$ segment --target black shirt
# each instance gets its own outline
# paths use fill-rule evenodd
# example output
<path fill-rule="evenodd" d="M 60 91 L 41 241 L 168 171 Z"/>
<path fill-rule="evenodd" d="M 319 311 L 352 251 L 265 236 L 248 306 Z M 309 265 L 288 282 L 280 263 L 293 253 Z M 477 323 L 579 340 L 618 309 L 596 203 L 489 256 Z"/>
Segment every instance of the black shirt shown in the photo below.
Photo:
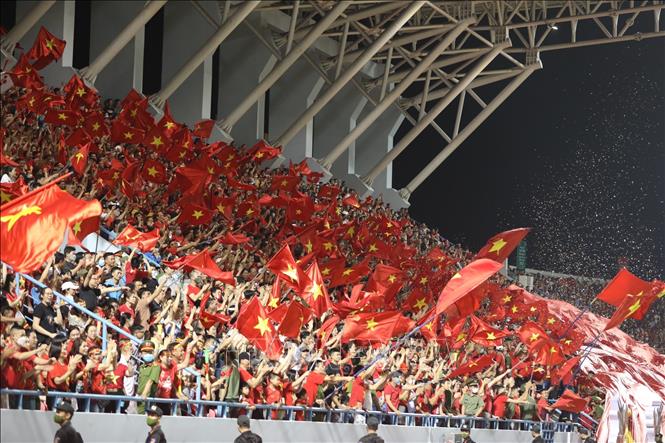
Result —
<path fill-rule="evenodd" d="M 384 441 L 381 437 L 374 433 L 370 433 L 362 437 L 358 442 L 359 443 L 384 443 Z"/>
<path fill-rule="evenodd" d="M 541 436 L 538 436 L 533 439 L 532 443 L 545 443 L 545 442 Z"/>
<path fill-rule="evenodd" d="M 473 440 L 472 440 L 470 436 L 466 437 L 463 441 L 463 443 L 477 443 Z"/>
<path fill-rule="evenodd" d="M 56 333 L 56 326 L 54 321 L 56 314 L 54 308 L 43 303 L 40 303 L 34 308 L 33 317 L 40 319 L 39 324 L 40 326 L 50 333 Z M 42 342 L 47 339 L 51 338 L 37 332 L 38 339 Z"/>
<path fill-rule="evenodd" d="M 146 443 L 167 443 L 166 437 L 161 429 L 161 426 L 157 425 L 150 430 L 145 442 Z"/>
<path fill-rule="evenodd" d="M 80 435 L 71 424 L 69 421 L 64 423 L 56 433 L 54 437 L 53 443 L 83 443 L 83 440 Z"/>
<path fill-rule="evenodd" d="M 247 430 L 240 434 L 234 441 L 234 443 L 263 443 L 262 438 L 258 435 L 254 433 L 249 430 Z"/>
<path fill-rule="evenodd" d="M 98 304 L 101 294 L 100 288 L 94 288 L 86 287 L 80 289 L 79 296 L 80 298 L 85 301 L 86 307 L 88 310 L 93 311 L 95 310 Z"/>

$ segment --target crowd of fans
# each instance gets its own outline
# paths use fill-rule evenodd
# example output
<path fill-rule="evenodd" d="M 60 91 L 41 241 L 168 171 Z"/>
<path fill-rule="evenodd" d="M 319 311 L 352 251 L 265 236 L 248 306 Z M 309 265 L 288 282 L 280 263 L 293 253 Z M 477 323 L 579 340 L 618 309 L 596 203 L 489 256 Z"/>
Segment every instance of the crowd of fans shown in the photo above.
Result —
<path fill-rule="evenodd" d="M 2 387 L 44 391 L 67 391 L 164 399 L 192 400 L 197 396 L 196 374 L 201 374 L 201 399 L 243 403 L 234 413 L 252 412 L 254 418 L 266 415 L 254 405 L 299 406 L 355 410 L 541 420 L 548 414 L 548 403 L 568 387 L 591 399 L 587 411 L 599 419 L 604 402 L 603 393 L 581 374 L 567 385 L 551 383 L 552 368 L 532 363 L 526 346 L 513 334 L 498 347 L 468 342 L 455 343 L 456 338 L 442 332 L 434 341 L 419 333 L 386 343 L 342 342 L 343 320 L 323 334 L 323 325 L 334 316 L 332 309 L 321 318 L 313 316 L 295 338 L 280 337 L 284 348 L 280 358 L 271 360 L 236 330 L 235 320 L 243 305 L 256 296 L 268 308 L 274 277 L 264 266 L 283 244 L 284 232 L 301 234 L 309 222 L 291 219 L 285 207 L 259 203 L 282 195 L 272 187 L 274 176 L 291 175 L 298 177 L 297 194 L 311 198 L 326 230 L 362 225 L 367 219 L 380 217 L 400 227 L 382 239 L 392 249 L 399 249 L 420 264 L 436 246 L 451 260 L 446 269 L 437 269 L 443 284 L 474 255 L 441 237 L 439 233 L 410 218 L 406 210 L 393 211 L 377 199 L 357 202 L 354 192 L 333 179 L 328 185 L 340 190 L 323 198 L 323 186 L 303 166 L 268 169 L 260 161 L 244 161 L 235 165 L 234 174 L 216 172 L 206 192 L 234 199 L 236 210 L 231 218 L 218 213 L 205 225 L 192 226 L 178 221 L 182 205 L 167 184 L 145 181 L 130 199 L 119 184 L 101 180 L 107 170 L 149 156 L 162 162 L 171 178 L 176 168 L 193 162 L 175 162 L 132 144 L 117 144 L 105 136 L 96 140 L 84 174 L 60 183 L 62 188 L 75 196 L 102 201 L 102 227 L 117 234 L 129 224 L 144 233 L 159 227 L 161 237 L 153 250 L 145 254 L 123 247 L 117 252 L 93 252 L 69 246 L 52 256 L 33 277 L 47 286 L 42 289 L 3 266 L 1 283 Z M 70 166 L 56 162 L 70 128 L 45 124 L 41 115 L 16 106 L 27 91 L 13 87 L 2 95 L 4 154 L 20 166 L 3 166 L 3 183 L 23 183 L 31 190 L 70 170 Z M 221 283 L 195 270 L 187 272 L 164 266 L 164 262 L 207 249 L 219 267 L 234 274 L 236 286 Z M 408 281 L 395 296 L 396 304 L 414 321 L 422 320 L 434 301 L 430 296 L 426 306 L 410 307 L 405 303 L 416 288 L 418 275 L 409 269 Z M 378 262 L 377 258 L 366 261 L 350 237 L 338 240 L 335 255 L 347 268 L 364 262 L 372 269 Z M 109 328 L 105 350 L 102 345 L 102 323 L 54 296 L 53 290 L 137 338 L 135 342 Z M 493 363 L 482 371 L 449 378 L 450 372 L 485 355 L 493 355 Z M 519 325 L 506 319 L 488 319 L 489 305 L 485 300 L 475 313 L 496 327 L 515 332 Z M 538 281 L 537 291 L 576 303 L 569 297 L 578 287 L 559 293 L 556 283 Z M 352 285 L 328 287 L 334 305 L 345 301 Z M 121 112 L 122 104 L 108 101 L 103 110 L 107 124 Z M 218 241 L 228 233 L 247 235 L 251 242 L 232 244 Z M 52 408 L 52 397 L 24 401 L 23 407 Z M 291 245 L 296 259 L 307 257 L 308 249 L 297 240 Z M 145 402 L 124 403 L 123 412 L 144 412 Z M 248 217 L 236 209 L 244 202 L 250 202 L 259 214 Z M 97 401 L 92 406 L 97 412 L 115 408 L 109 402 Z M 196 414 L 196 405 L 177 407 L 177 414 Z M 2 396 L 3 407 L 15 407 L 16 397 Z M 274 420 L 284 417 L 284 410 L 269 412 Z M 224 166 L 218 158 L 211 156 L 216 171 Z M 218 316 L 212 322 L 202 317 L 202 311 Z M 233 151 L 240 156 L 252 151 L 241 147 Z M 214 416 L 216 408 L 206 408 L 204 414 Z M 508 283 L 496 276 L 495 284 Z"/>

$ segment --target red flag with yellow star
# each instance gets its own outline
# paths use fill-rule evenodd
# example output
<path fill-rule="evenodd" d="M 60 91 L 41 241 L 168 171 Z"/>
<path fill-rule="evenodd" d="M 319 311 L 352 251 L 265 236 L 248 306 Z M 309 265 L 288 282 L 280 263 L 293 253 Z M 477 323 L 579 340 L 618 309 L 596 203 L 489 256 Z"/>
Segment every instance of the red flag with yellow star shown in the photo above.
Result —
<path fill-rule="evenodd" d="M 170 140 L 168 136 L 159 126 L 156 126 L 147 132 L 141 143 L 145 146 L 163 154 L 167 151 L 170 144 Z"/>
<path fill-rule="evenodd" d="M 293 300 L 289 304 L 284 316 L 281 321 L 278 328 L 279 334 L 289 338 L 297 338 L 303 325 L 309 321 L 312 315 L 312 311 L 297 301 Z"/>
<path fill-rule="evenodd" d="M 100 216 L 95 216 L 86 219 L 80 220 L 70 223 L 68 233 L 67 244 L 75 246 L 81 246 L 83 241 L 88 235 L 99 231 L 100 225 Z"/>
<path fill-rule="evenodd" d="M 277 359 L 281 355 L 282 345 L 270 320 L 260 303 L 257 296 L 251 298 L 249 302 L 243 306 L 237 318 L 236 327 L 241 334 L 248 339 L 251 344 L 261 350 L 271 359 Z"/>
<path fill-rule="evenodd" d="M 276 275 L 286 284 L 295 290 L 298 294 L 311 283 L 307 276 L 297 264 L 292 254 L 288 244 L 284 244 L 280 250 L 270 259 L 266 265 L 266 267 Z"/>
<path fill-rule="evenodd" d="M 439 315 L 446 311 L 450 306 L 473 290 L 501 269 L 502 264 L 492 260 L 482 258 L 474 261 L 465 267 L 452 277 L 440 293 L 436 308 L 436 315 Z"/>
<path fill-rule="evenodd" d="M 181 125 L 174 120 L 170 112 L 170 107 L 168 101 L 166 101 L 164 106 L 163 115 L 159 122 L 158 121 L 157 127 L 163 131 L 166 135 L 170 137 L 176 132 L 180 130 Z"/>
<path fill-rule="evenodd" d="M 208 249 L 206 249 L 196 254 L 188 255 L 169 262 L 164 261 L 164 264 L 169 267 L 176 269 L 184 268 L 187 270 L 197 270 L 209 277 L 231 286 L 235 286 L 235 280 L 232 272 L 226 271 L 221 271 L 208 251 Z"/>
<path fill-rule="evenodd" d="M 547 344 L 550 340 L 547 334 L 539 325 L 532 321 L 528 321 L 522 325 L 518 332 L 519 339 L 531 350 L 534 350 L 542 346 Z"/>
<path fill-rule="evenodd" d="M 160 237 L 160 232 L 158 228 L 156 228 L 148 232 L 142 232 L 140 231 L 130 224 L 128 224 L 123 230 L 113 241 L 114 244 L 128 247 L 137 248 L 143 252 L 151 251 L 156 245 Z"/>
<path fill-rule="evenodd" d="M 197 137 L 205 139 L 209 138 L 215 123 L 215 121 L 210 119 L 204 119 L 206 120 L 201 120 L 195 123 L 194 129 L 192 130 L 192 134 Z"/>
<path fill-rule="evenodd" d="M 156 160 L 152 159 L 147 159 L 144 164 L 142 170 L 142 177 L 146 180 L 150 182 L 161 184 L 167 183 L 168 179 L 166 169 L 164 165 L 160 162 Z"/>
<path fill-rule="evenodd" d="M 519 228 L 500 233 L 490 238 L 485 246 L 479 250 L 475 257 L 476 259 L 487 258 L 502 263 L 506 260 L 523 239 L 529 232 L 531 228 Z"/>
<path fill-rule="evenodd" d="M 101 215 L 101 205 L 97 200 L 85 201 L 74 197 L 59 188 L 57 184 L 53 182 L 0 206 L 0 253 L 2 260 L 11 266 L 16 272 L 31 272 L 39 268 L 58 248 L 62 242 L 66 230 L 70 223 Z"/>
<path fill-rule="evenodd" d="M 301 181 L 301 176 L 281 175 L 276 175 L 272 177 L 270 189 L 272 191 L 284 191 L 288 192 L 293 193 L 297 192 L 298 186 Z"/>
<path fill-rule="evenodd" d="M 60 59 L 64 51 L 66 45 L 66 41 L 58 39 L 42 26 L 39 31 L 36 39 L 33 45 L 26 55 L 29 60 L 34 60 L 33 68 L 38 70 L 42 69 L 53 61 Z"/>
<path fill-rule="evenodd" d="M 588 404 L 588 400 L 579 396 L 570 390 L 566 389 L 562 395 L 550 407 L 551 410 L 559 409 L 565 411 L 576 413 L 578 413 L 585 410 Z"/>
<path fill-rule="evenodd" d="M 19 58 L 19 60 L 8 73 L 14 86 L 37 90 L 43 88 L 44 86 L 42 79 L 35 68 L 30 64 L 25 54 Z"/>
<path fill-rule="evenodd" d="M 470 340 L 475 343 L 485 346 L 497 346 L 502 344 L 502 339 L 512 335 L 510 332 L 493 327 L 476 316 L 472 315 L 471 317 L 470 336 Z"/>
<path fill-rule="evenodd" d="M 111 141 L 118 143 L 138 144 L 144 139 L 145 135 L 144 131 L 135 127 L 130 126 L 119 119 L 115 119 L 112 124 L 111 133 Z"/>
<path fill-rule="evenodd" d="M 486 354 L 475 360 L 470 361 L 460 366 L 445 377 L 448 379 L 450 379 L 466 375 L 471 374 L 477 373 L 484 370 L 493 364 L 494 358 L 494 354 Z"/>
<path fill-rule="evenodd" d="M 203 206 L 186 203 L 182 205 L 182 211 L 176 221 L 179 224 L 200 225 L 209 224 L 215 214 L 215 212 L 204 207 Z"/>
<path fill-rule="evenodd" d="M 44 122 L 54 125 L 59 125 L 74 126 L 78 125 L 79 115 L 77 112 L 70 110 L 62 110 L 48 109 L 45 114 Z"/>
<path fill-rule="evenodd" d="M 623 300 L 620 306 L 616 310 L 611 318 L 607 323 L 604 329 L 605 331 L 621 325 L 624 320 L 633 316 L 642 307 L 642 303 L 646 302 L 648 298 L 637 294 L 628 294 Z"/>
<path fill-rule="evenodd" d="M 272 159 L 276 157 L 281 153 L 282 149 L 281 147 L 274 147 L 270 145 L 263 140 L 260 140 L 249 150 L 248 155 L 252 160 L 257 162 L 261 162 Z"/>
<path fill-rule="evenodd" d="M 307 275 L 311 283 L 305 287 L 302 294 L 302 298 L 311 308 L 318 317 L 322 317 L 324 313 L 328 311 L 332 304 L 326 287 L 323 281 L 323 277 L 319 268 L 317 261 L 315 260 L 307 271 Z"/>
<path fill-rule="evenodd" d="M 626 269 L 622 268 L 597 296 L 597 298 L 615 307 L 619 307 L 628 295 L 645 295 L 651 289 L 652 284 L 641 279 L 630 272 Z M 643 318 L 643 315 L 635 318 L 639 320 Z"/>
<path fill-rule="evenodd" d="M 76 105 L 77 106 L 93 106 L 98 99 L 97 92 L 91 88 L 87 86 L 81 78 L 75 74 L 71 78 L 69 82 L 63 87 L 67 101 Z"/>
<path fill-rule="evenodd" d="M 374 343 L 387 343 L 391 338 L 400 336 L 412 330 L 415 326 L 415 322 L 396 311 L 386 311 L 378 313 L 360 313 L 349 316 L 345 319 L 344 327 L 342 333 L 342 344 L 352 340 L 369 342 Z"/>
<path fill-rule="evenodd" d="M 23 176 L 19 176 L 17 181 L 9 183 L 0 183 L 0 204 L 6 203 L 29 192 L 29 188 L 25 182 Z M 0 152 L 0 159 L 4 158 Z M 0 161 L 0 165 L 5 164 Z"/>
<path fill-rule="evenodd" d="M 84 145 L 80 147 L 78 151 L 71 157 L 71 163 L 72 167 L 77 174 L 82 176 L 84 174 L 87 164 L 90 147 L 90 143 L 89 142 Z"/>
<path fill-rule="evenodd" d="M 94 137 L 100 138 L 104 136 L 108 136 L 110 133 L 109 129 L 103 116 L 98 112 L 93 112 L 86 115 L 85 118 L 84 126 L 88 134 Z"/>

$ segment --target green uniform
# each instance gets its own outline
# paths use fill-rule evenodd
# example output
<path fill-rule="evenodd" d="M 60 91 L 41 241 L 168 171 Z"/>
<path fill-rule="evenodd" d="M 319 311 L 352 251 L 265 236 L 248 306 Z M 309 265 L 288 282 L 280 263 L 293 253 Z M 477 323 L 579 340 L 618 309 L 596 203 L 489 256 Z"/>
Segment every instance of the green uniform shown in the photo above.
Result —
<path fill-rule="evenodd" d="M 480 395 L 475 395 L 470 393 L 466 393 L 461 400 L 461 404 L 464 408 L 464 415 L 469 416 L 474 416 L 479 408 L 484 407 L 484 401 Z"/>
<path fill-rule="evenodd" d="M 141 397 L 149 379 L 153 381 L 148 397 L 154 397 L 157 391 L 159 379 L 161 372 L 161 367 L 157 364 L 145 366 L 140 369 L 138 379 L 138 384 L 137 395 Z M 145 403 L 142 402 L 137 405 L 137 410 L 138 414 L 145 414 Z"/>

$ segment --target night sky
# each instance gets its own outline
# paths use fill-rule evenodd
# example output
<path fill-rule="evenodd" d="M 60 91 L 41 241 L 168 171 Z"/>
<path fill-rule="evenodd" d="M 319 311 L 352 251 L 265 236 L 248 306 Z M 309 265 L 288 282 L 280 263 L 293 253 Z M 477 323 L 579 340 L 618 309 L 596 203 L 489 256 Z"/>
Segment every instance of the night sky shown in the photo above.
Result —
<path fill-rule="evenodd" d="M 540 54 L 544 68 L 534 73 L 458 149 L 411 197 L 411 213 L 414 218 L 437 228 L 447 238 L 476 251 L 493 234 L 511 228 L 529 226 L 535 228 L 528 237 L 528 267 L 587 276 L 610 278 L 617 271 L 619 258 L 625 257 L 629 269 L 644 279 L 665 278 L 665 38 L 637 42 L 553 51 Z M 445 141 L 429 127 L 394 164 L 393 185 L 397 190 L 406 185 L 426 163 L 445 146 Z M 453 128 L 455 102 L 436 120 L 445 128 Z M 492 98 L 487 87 L 476 90 L 487 103 Z M 406 133 L 411 125 L 404 124 L 398 135 Z"/>

